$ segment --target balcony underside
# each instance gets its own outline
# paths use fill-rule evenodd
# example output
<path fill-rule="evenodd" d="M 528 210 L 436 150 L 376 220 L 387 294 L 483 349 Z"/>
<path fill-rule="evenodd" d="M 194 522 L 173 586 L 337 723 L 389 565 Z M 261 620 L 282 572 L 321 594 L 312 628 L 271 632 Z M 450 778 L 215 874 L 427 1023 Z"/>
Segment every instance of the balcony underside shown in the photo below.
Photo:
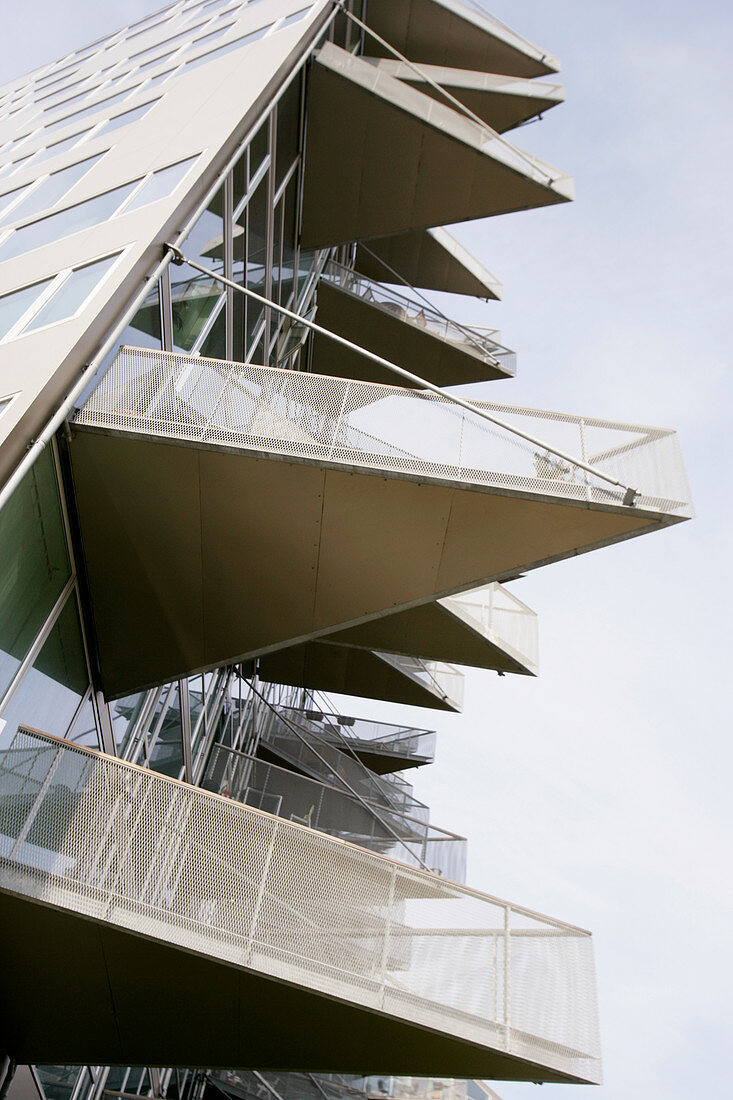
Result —
<path fill-rule="evenodd" d="M 470 624 L 452 610 L 452 600 L 425 604 L 334 633 L 328 640 L 346 646 L 355 646 L 497 671 L 527 675 L 533 674 L 519 656 L 514 654 L 497 639 Z"/>
<path fill-rule="evenodd" d="M 402 606 L 426 602 L 657 527 L 661 519 L 635 510 L 519 498 L 472 487 L 370 471 L 192 445 L 186 441 L 141 439 L 130 435 L 76 429 L 70 449 L 105 692 L 110 698 L 243 657 L 257 655 L 397 610 Z"/>
<path fill-rule="evenodd" d="M 477 123 L 330 43 L 321 48 L 311 69 L 307 134 L 308 153 L 304 182 L 302 244 L 303 248 L 317 248 L 569 201 L 573 197 L 572 182 L 563 173 L 517 151 Z"/>
<path fill-rule="evenodd" d="M 318 290 L 318 322 L 326 328 L 366 349 L 391 361 L 441 387 L 471 383 L 512 376 L 509 371 L 488 361 L 477 352 L 472 354 L 472 345 L 467 341 L 459 345 L 388 312 L 383 308 L 321 279 Z M 394 373 L 316 333 L 314 337 L 312 367 L 317 373 L 390 385 L 395 378 Z"/>
<path fill-rule="evenodd" d="M 542 76 L 558 71 L 559 63 L 554 57 L 501 25 L 453 0 L 404 0 L 400 3 L 390 0 L 370 0 L 367 13 L 367 25 L 412 61 L 527 77 Z M 380 48 L 374 40 L 367 37 L 366 53 L 377 53 Z"/>
<path fill-rule="evenodd" d="M 459 700 L 454 700 L 435 683 L 421 682 L 387 661 L 376 652 L 324 640 L 305 643 L 260 657 L 259 674 L 264 681 L 359 697 L 376 699 L 406 705 L 456 712 L 461 709 Z"/>
<path fill-rule="evenodd" d="M 474 72 L 462 69 L 423 65 L 419 68 L 431 80 L 438 84 L 496 131 L 503 133 L 541 114 L 564 101 L 564 92 L 561 86 L 487 72 Z M 385 59 L 373 62 L 384 71 L 443 103 L 449 102 L 410 66 L 400 61 Z"/>
<path fill-rule="evenodd" d="M 442 226 L 428 229 L 413 231 L 368 241 L 357 246 L 355 265 L 356 271 L 375 281 L 398 284 L 395 274 L 414 287 L 474 296 L 478 298 L 500 300 L 503 294 L 502 284 L 488 271 Z"/>

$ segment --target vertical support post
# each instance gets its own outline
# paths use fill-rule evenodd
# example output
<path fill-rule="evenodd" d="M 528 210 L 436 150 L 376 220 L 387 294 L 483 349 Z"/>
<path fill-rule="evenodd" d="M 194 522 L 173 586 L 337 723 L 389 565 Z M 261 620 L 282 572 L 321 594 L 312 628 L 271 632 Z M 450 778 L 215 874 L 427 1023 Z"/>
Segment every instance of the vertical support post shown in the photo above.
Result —
<path fill-rule="evenodd" d="M 386 969 L 388 960 L 391 932 L 392 915 L 394 903 L 395 888 L 397 868 L 393 865 L 391 869 L 386 918 L 379 972 L 381 986 L 380 990 L 379 1003 L 381 1009 L 384 1004 L 386 989 Z"/>
<path fill-rule="evenodd" d="M 184 772 L 184 778 L 187 783 L 193 783 L 192 744 L 192 737 L 188 680 L 184 678 L 178 681 L 179 697 L 179 704 L 181 720 L 182 753 Z"/>
<path fill-rule="evenodd" d="M 511 956 L 510 923 L 511 908 L 507 905 L 504 909 L 504 1025 L 505 1048 L 508 1052 L 511 1048 L 510 1011 L 511 985 Z"/>
<path fill-rule="evenodd" d="M 581 449 L 581 456 L 584 463 L 588 465 L 588 460 L 585 431 L 585 422 L 583 418 L 579 419 L 579 430 Z M 586 498 L 589 500 L 591 499 L 591 487 L 587 470 L 584 470 L 584 478 Z"/>

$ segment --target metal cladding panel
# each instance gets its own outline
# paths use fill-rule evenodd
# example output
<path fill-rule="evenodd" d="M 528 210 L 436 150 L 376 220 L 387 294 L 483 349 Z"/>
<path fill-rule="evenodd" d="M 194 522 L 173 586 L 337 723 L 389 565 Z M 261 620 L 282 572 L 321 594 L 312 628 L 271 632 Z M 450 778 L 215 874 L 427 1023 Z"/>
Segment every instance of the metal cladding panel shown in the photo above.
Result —
<path fill-rule="evenodd" d="M 320 247 L 569 201 L 573 196 L 571 181 L 563 173 L 516 149 L 500 136 L 362 60 L 329 43 L 319 50 L 311 70 L 303 201 L 303 248 Z"/>
<path fill-rule="evenodd" d="M 412 61 L 527 77 L 541 76 L 558 71 L 559 64 L 554 57 L 506 27 L 493 17 L 480 14 L 475 8 L 455 0 L 370 0 L 367 9 L 367 24 L 392 46 L 397 48 Z M 381 56 L 388 52 L 372 39 L 366 51 Z"/>
<path fill-rule="evenodd" d="M 0 859 L 0 1018 L 10 1050 L 25 1062 L 192 1065 L 352 1072 L 377 1069 L 454 1076 L 496 1076 L 527 1080 L 600 1080 L 600 1060 L 592 944 L 589 933 L 292 822 L 22 727 L 0 760 L 0 793 L 5 833 Z"/>
<path fill-rule="evenodd" d="M 130 97 L 82 123 L 73 121 L 47 135 L 42 128 L 22 145 L 30 153 L 103 119 L 151 101 L 155 104 L 145 116 L 108 134 L 93 135 L 80 146 L 43 161 L 41 172 L 54 171 L 99 153 L 105 154 L 63 200 L 62 209 L 194 155 L 199 156 L 182 185 L 167 197 L 3 262 L 0 253 L 0 295 L 93 259 L 123 250 L 118 264 L 78 316 L 0 344 L 0 368 L 4 392 L 20 394 L 0 421 L 0 444 L 5 444 L 0 459 L 0 481 L 4 480 L 68 392 L 141 285 L 144 278 L 162 254 L 162 244 L 183 226 L 223 164 L 255 121 L 304 49 L 302 41 L 313 36 L 314 20 L 307 18 L 191 70 L 185 66 L 165 83 L 149 91 L 132 76 L 122 84 L 130 89 Z M 234 17 L 234 26 L 216 44 L 221 45 L 304 6 L 299 0 L 268 0 L 268 4 L 245 6 Z M 0 192 L 33 181 L 38 173 L 31 160 L 7 181 L 0 181 Z M 132 50 L 149 45 L 147 37 L 141 45 L 122 42 L 104 54 L 104 64 L 124 60 Z M 81 66 L 92 74 L 101 61 L 92 57 Z M 326 10 L 325 0 L 314 5 L 314 16 Z M 162 41 L 169 32 L 165 26 L 157 34 Z M 105 99 L 101 90 L 92 101 Z M 18 129 L 12 118 L 6 124 Z"/>

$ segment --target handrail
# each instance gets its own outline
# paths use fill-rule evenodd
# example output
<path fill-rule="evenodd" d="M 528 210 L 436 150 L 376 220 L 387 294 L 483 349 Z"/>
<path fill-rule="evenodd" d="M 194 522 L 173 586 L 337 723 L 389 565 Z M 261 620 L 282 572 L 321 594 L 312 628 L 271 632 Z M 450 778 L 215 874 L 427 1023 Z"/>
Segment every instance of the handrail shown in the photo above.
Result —
<path fill-rule="evenodd" d="M 450 401 L 476 416 L 489 422 L 577 467 L 608 483 L 626 490 L 622 503 L 632 507 L 640 492 L 615 478 L 604 471 L 558 449 L 489 413 L 484 409 L 432 383 L 386 359 L 335 333 L 247 287 L 216 273 L 185 256 L 180 249 L 167 242 L 164 247 L 172 253 L 172 262 L 179 266 L 184 264 L 286 316 L 295 321 L 404 378 L 420 389 L 432 392 Z"/>

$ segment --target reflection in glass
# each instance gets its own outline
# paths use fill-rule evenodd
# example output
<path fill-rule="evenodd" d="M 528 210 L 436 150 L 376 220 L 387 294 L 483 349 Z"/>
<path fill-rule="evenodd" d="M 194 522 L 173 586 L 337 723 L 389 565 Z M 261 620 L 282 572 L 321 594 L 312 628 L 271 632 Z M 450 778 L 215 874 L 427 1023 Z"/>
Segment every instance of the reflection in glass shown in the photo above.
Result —
<path fill-rule="evenodd" d="M 75 597 L 72 592 L 32 667 L 24 677 L 2 716 L 8 723 L 1 736 L 4 742 L 14 735 L 18 726 L 22 724 L 64 738 L 89 684 L 83 648 L 80 622 Z"/>
<path fill-rule="evenodd" d="M 161 703 L 161 710 L 164 714 L 159 730 L 149 754 L 149 768 L 175 778 L 179 777 L 183 764 L 182 741 L 182 730 L 178 684 L 170 686 Z M 152 728 L 157 729 L 157 721 Z"/>
<path fill-rule="evenodd" d="M 39 212 L 49 208 L 61 199 L 104 155 L 101 153 L 55 172 L 49 176 L 11 211 L 12 221 L 31 218 Z"/>
<path fill-rule="evenodd" d="M 0 574 L 0 697 L 4 693 L 70 576 L 70 566 L 63 527 L 60 503 L 51 453 L 48 449 L 43 452 L 0 513 L 0 544 L 3 548 L 3 559 Z"/>
<path fill-rule="evenodd" d="M 113 216 L 122 203 L 134 189 L 140 181 L 134 181 L 71 207 L 19 228 L 0 246 L 0 259 L 7 260 L 46 244 L 99 224 Z"/>
<path fill-rule="evenodd" d="M 50 278 L 0 297 L 0 339 L 4 338 L 53 280 Z"/>
<path fill-rule="evenodd" d="M 189 169 L 198 157 L 194 156 L 185 160 L 155 172 L 143 185 L 128 205 L 125 212 L 133 210 L 170 195 L 182 181 Z"/>
<path fill-rule="evenodd" d="M 54 322 L 71 317 L 81 308 L 115 262 L 118 256 L 111 256 L 72 271 L 66 280 L 39 311 L 29 324 L 25 326 L 24 331 L 31 331 Z"/>

